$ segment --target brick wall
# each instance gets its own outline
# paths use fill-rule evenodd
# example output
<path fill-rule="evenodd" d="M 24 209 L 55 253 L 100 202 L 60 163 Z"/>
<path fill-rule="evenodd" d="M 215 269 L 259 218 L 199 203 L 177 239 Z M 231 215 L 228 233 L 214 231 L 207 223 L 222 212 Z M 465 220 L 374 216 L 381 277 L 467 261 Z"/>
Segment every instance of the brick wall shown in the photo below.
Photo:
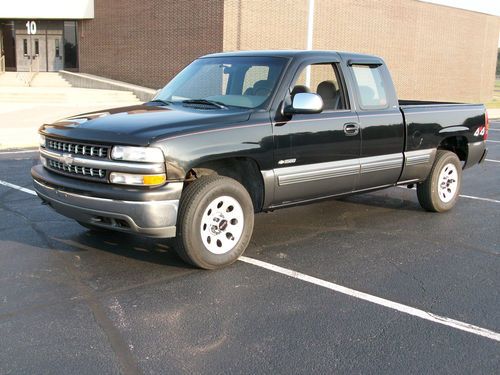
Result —
<path fill-rule="evenodd" d="M 494 83 L 497 50 L 500 27 L 500 18 L 484 14 L 410 0 L 356 0 L 315 0 L 313 48 L 351 51 L 378 55 L 384 58 L 392 73 L 400 98 L 459 101 L 486 101 L 491 97 Z M 308 0 L 289 1 L 285 0 L 226 0 L 224 6 L 224 50 L 251 49 L 306 49 Z"/>
<path fill-rule="evenodd" d="M 80 71 L 94 74 L 155 88 L 161 87 L 191 60 L 203 54 L 220 51 L 259 49 L 306 49 L 308 0 L 145 0 L 141 1 L 121 0 L 95 0 L 95 19 L 79 22 L 80 47 Z M 500 18 L 484 14 L 410 0 L 334 0 L 315 0 L 313 48 L 341 50 L 374 54 L 382 56 L 390 67 L 400 98 L 460 101 L 486 101 L 491 97 L 494 82 Z"/>
<path fill-rule="evenodd" d="M 222 51 L 223 13 L 223 0 L 146 0 L 142 1 L 132 0 L 95 0 L 95 19 L 79 21 L 79 41 L 80 71 L 153 88 L 160 88 L 188 63 L 199 55 Z"/>

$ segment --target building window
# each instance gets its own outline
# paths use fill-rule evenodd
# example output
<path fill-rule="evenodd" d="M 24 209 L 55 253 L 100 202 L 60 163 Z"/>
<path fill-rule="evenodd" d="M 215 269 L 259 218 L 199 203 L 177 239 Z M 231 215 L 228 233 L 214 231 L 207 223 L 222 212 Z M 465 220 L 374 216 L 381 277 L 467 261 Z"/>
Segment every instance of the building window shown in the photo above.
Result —
<path fill-rule="evenodd" d="M 0 34 L 3 40 L 3 51 L 5 58 L 5 66 L 7 71 L 15 71 L 16 69 L 15 32 L 14 25 L 14 21 L 0 20 Z"/>
<path fill-rule="evenodd" d="M 78 54 L 77 31 L 77 21 L 64 21 L 64 39 L 63 43 L 64 53 L 64 68 L 71 69 L 78 69 Z"/>

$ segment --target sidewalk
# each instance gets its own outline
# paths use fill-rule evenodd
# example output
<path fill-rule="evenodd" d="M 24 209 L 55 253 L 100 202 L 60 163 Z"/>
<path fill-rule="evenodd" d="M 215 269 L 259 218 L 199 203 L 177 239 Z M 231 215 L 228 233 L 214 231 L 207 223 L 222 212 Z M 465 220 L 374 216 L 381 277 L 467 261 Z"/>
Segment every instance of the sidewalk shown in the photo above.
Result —
<path fill-rule="evenodd" d="M 117 90 L 73 87 L 58 74 L 54 73 L 44 73 L 36 76 L 31 83 L 35 86 L 30 87 L 23 85 L 16 74 L 4 73 L 0 77 L 0 150 L 20 148 L 38 147 L 38 128 L 45 123 L 52 123 L 63 118 L 88 112 L 101 110 L 109 108 L 135 105 L 141 102 L 132 92 Z"/>
<path fill-rule="evenodd" d="M 33 103 L 12 103 L 0 102 L 0 150 L 20 148 L 38 147 L 38 129 L 42 124 L 56 121 L 62 118 L 82 113 L 114 107 L 111 103 L 104 104 L 93 104 L 89 103 L 75 104 L 65 104 L 61 105 L 55 104 Z M 120 106 L 125 106 L 127 103 L 119 103 Z M 134 102 L 129 104 L 138 104 Z"/>
<path fill-rule="evenodd" d="M 487 109 L 488 113 L 489 119 L 500 119 L 500 109 Z"/>

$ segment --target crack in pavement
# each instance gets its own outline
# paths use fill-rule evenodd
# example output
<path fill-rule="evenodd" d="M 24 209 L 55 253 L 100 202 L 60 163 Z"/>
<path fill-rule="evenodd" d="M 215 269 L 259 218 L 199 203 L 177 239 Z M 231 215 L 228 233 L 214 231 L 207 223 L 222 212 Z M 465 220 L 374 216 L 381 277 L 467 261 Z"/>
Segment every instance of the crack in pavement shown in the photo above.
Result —
<path fill-rule="evenodd" d="M 133 375 L 142 374 L 136 361 L 128 345 L 121 335 L 117 327 L 115 327 L 111 319 L 108 317 L 104 308 L 99 302 L 98 298 L 94 295 L 91 289 L 80 279 L 78 275 L 80 271 L 67 259 L 67 257 L 54 247 L 49 237 L 41 230 L 27 217 L 23 214 L 7 206 L 0 200 L 0 208 L 19 216 L 25 221 L 43 242 L 47 248 L 51 249 L 63 266 L 62 268 L 67 275 L 69 280 L 73 281 L 72 286 L 83 299 L 91 311 L 96 322 L 103 331 L 115 355 L 122 373 L 125 375 Z M 1 199 L 7 194 L 2 194 Z M 71 268 L 72 272 L 68 272 Z"/>

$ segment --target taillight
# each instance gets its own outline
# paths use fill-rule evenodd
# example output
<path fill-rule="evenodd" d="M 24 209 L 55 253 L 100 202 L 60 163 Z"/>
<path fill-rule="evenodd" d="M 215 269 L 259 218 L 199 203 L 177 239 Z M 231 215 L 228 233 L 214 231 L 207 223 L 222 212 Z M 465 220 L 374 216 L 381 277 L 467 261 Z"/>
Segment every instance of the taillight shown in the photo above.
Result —
<path fill-rule="evenodd" d="M 484 140 L 487 140 L 488 136 L 489 126 L 489 121 L 488 112 L 486 109 L 485 114 L 485 125 Z"/>

